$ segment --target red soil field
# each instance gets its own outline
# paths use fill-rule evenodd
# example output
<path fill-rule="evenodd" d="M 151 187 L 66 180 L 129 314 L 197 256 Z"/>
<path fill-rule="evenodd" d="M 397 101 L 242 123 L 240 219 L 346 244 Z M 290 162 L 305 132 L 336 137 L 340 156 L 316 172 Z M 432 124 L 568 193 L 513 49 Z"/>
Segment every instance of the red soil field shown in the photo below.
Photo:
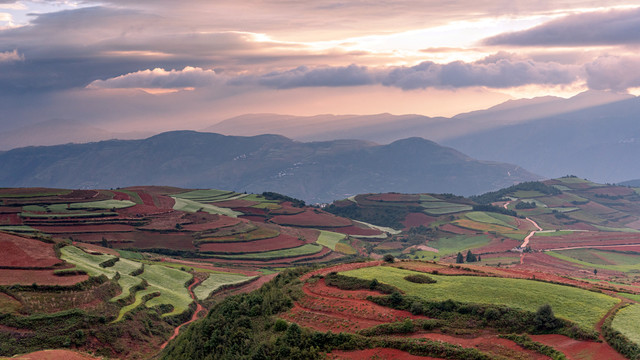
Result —
<path fill-rule="evenodd" d="M 2 249 L 2 253 L 0 256 L 0 266 L 5 267 L 33 267 L 44 268 L 52 266 L 63 262 L 57 258 L 53 249 L 53 244 L 46 243 L 36 240 L 8 234 L 4 233 L 0 233 L 0 249 Z"/>
<path fill-rule="evenodd" d="M 37 229 L 43 232 L 48 234 L 83 233 L 93 233 L 116 232 L 131 232 L 137 230 L 133 226 L 121 224 L 111 224 L 89 225 L 83 225 L 80 223 L 76 225 L 64 226 L 34 225 Z"/>
<path fill-rule="evenodd" d="M 58 276 L 54 275 L 53 270 L 24 270 L 4 269 L 0 269 L 0 285 L 14 285 L 12 284 L 29 285 L 35 283 L 39 285 L 56 285 L 69 286 L 88 279 L 88 275 L 64 276 Z"/>
<path fill-rule="evenodd" d="M 127 194 L 123 192 L 117 191 L 112 191 L 114 194 L 113 200 L 130 200 L 130 196 Z"/>
<path fill-rule="evenodd" d="M 281 208 L 271 210 L 270 213 L 274 215 L 290 215 L 302 213 L 304 210 L 303 208 L 295 207 L 293 206 L 291 202 L 284 202 L 280 204 Z"/>
<path fill-rule="evenodd" d="M 155 207 L 156 205 L 153 200 L 152 196 L 148 193 L 140 190 L 136 190 L 138 191 L 135 191 L 143 202 L 144 205 L 151 206 Z"/>
<path fill-rule="evenodd" d="M 320 235 L 319 231 L 315 229 L 303 228 L 285 228 L 287 227 L 279 229 L 282 233 L 297 237 L 301 237 L 304 238 L 305 243 L 315 243 Z"/>
<path fill-rule="evenodd" d="M 605 250 L 626 251 L 628 251 L 636 252 L 640 253 L 640 244 L 637 245 L 625 246 L 626 245 L 614 246 L 595 247 L 592 249 Z"/>
<path fill-rule="evenodd" d="M 228 253 L 237 253 L 260 252 L 298 247 L 305 244 L 305 242 L 300 240 L 296 237 L 284 234 L 280 234 L 279 236 L 272 238 L 252 241 L 236 242 L 210 243 L 205 243 L 200 246 L 200 251 L 205 252 Z"/>
<path fill-rule="evenodd" d="M 238 224 L 243 221 L 239 219 L 231 217 L 219 215 L 210 215 L 205 222 L 188 224 L 183 225 L 183 229 L 189 231 L 200 231 L 213 230 L 226 227 L 232 226 Z"/>
<path fill-rule="evenodd" d="M 346 264 L 342 264 L 329 267 L 309 272 L 303 275 L 300 279 L 303 281 L 308 279 L 314 275 L 326 275 L 332 272 L 341 272 L 358 269 L 366 267 L 377 266 L 383 263 L 382 261 L 375 261 L 373 262 L 354 263 Z"/>
<path fill-rule="evenodd" d="M 388 193 L 383 194 L 378 194 L 370 195 L 365 198 L 368 200 L 374 201 L 395 202 L 416 202 L 420 200 L 420 196 L 415 194 L 410 194 Z"/>
<path fill-rule="evenodd" d="M 101 358 L 96 358 L 88 355 L 68 350 L 45 350 L 31 353 L 12 358 L 14 359 L 25 360 L 98 360 Z"/>
<path fill-rule="evenodd" d="M 271 221 L 278 224 L 282 225 L 305 226 L 332 227 L 344 227 L 352 225 L 352 221 L 348 219 L 340 217 L 324 212 L 318 212 L 308 209 L 301 213 L 293 215 L 279 215 L 272 218 Z"/>
<path fill-rule="evenodd" d="M 3 214 L 0 214 L 0 225 L 18 225 L 22 224 L 22 221 L 20 217 L 17 213 L 7 213 Z"/>
<path fill-rule="evenodd" d="M 173 210 L 160 208 L 153 206 L 138 204 L 130 207 L 115 210 L 119 214 L 125 216 L 147 215 L 154 214 L 163 214 L 171 212 Z"/>
<path fill-rule="evenodd" d="M 591 359 L 624 360 L 625 358 L 613 349 L 605 342 L 591 342 L 575 340 L 565 336 L 559 335 L 531 335 L 532 340 L 554 347 L 555 349 L 564 353 L 569 360 L 574 360 Z M 588 358 L 584 356 L 588 354 Z"/>
<path fill-rule="evenodd" d="M 635 192 L 633 189 L 625 187 L 615 187 L 609 186 L 611 187 L 606 187 L 591 189 L 586 192 L 590 193 L 596 195 L 596 194 L 612 196 L 625 196 L 634 194 Z"/>
<path fill-rule="evenodd" d="M 416 356 L 400 350 L 383 348 L 373 348 L 375 349 L 354 350 L 350 351 L 336 350 L 326 355 L 331 359 L 360 360 L 368 359 L 383 360 L 394 360 L 398 359 L 415 360 L 441 360 L 441 359 L 429 357 Z"/>
<path fill-rule="evenodd" d="M 303 285 L 304 296 L 297 301 L 293 309 L 282 316 L 301 325 L 321 331 L 344 332 L 352 332 L 384 323 L 400 321 L 406 318 L 418 318 L 409 312 L 397 310 L 381 306 L 361 298 L 370 295 L 381 295 L 380 293 L 369 291 L 346 291 L 326 286 L 324 279 L 320 279 L 314 283 L 307 283 Z"/>
<path fill-rule="evenodd" d="M 177 250 L 196 250 L 191 237 L 187 234 L 179 233 L 169 233 L 169 234 L 154 232 L 139 231 L 134 233 L 123 233 L 124 236 L 120 239 L 113 237 L 107 237 L 110 243 L 113 240 L 120 241 L 125 240 L 130 242 L 118 243 L 113 244 L 115 248 L 127 248 L 131 247 L 143 249 L 158 248 L 165 248 Z M 102 239 L 98 239 L 95 241 L 99 241 Z"/>
<path fill-rule="evenodd" d="M 249 201 L 240 199 L 236 199 L 234 200 L 229 200 L 217 202 L 214 203 L 216 206 L 228 208 L 245 207 L 250 207 L 259 204 L 259 202 L 253 201 Z"/>
<path fill-rule="evenodd" d="M 379 235 L 383 234 L 383 232 L 379 230 L 375 229 L 366 229 L 356 226 L 349 226 L 345 227 L 342 227 L 334 229 L 333 231 L 344 234 L 358 236 L 358 235 L 367 236 L 372 236 Z"/>
<path fill-rule="evenodd" d="M 267 218 L 263 216 L 249 215 L 241 215 L 237 217 L 244 219 L 256 222 L 263 222 L 263 223 L 267 221 Z"/>
<path fill-rule="evenodd" d="M 428 226 L 434 221 L 436 220 L 436 217 L 430 216 L 423 213 L 409 213 L 402 222 L 406 229 L 413 227 L 417 227 L 421 225 Z"/>
<path fill-rule="evenodd" d="M 156 204 L 159 208 L 168 209 L 172 209 L 175 203 L 175 200 L 169 196 L 161 195 L 157 195 L 155 199 Z"/>
<path fill-rule="evenodd" d="M 250 207 L 237 207 L 233 209 L 233 210 L 241 212 L 246 215 L 256 215 L 258 216 L 263 215 L 263 216 L 267 214 L 269 212 L 265 209 L 256 208 Z"/>
<path fill-rule="evenodd" d="M 67 199 L 76 199 L 83 200 L 94 199 L 98 197 L 99 197 L 100 193 L 98 191 L 94 190 L 74 190 L 69 193 L 65 195 L 59 195 L 60 198 Z"/>
<path fill-rule="evenodd" d="M 0 206 L 0 214 L 14 214 L 22 212 L 22 208 L 20 207 L 4 206 Z"/>
<path fill-rule="evenodd" d="M 202 259 L 202 260 L 214 263 L 226 264 L 227 263 L 239 265 L 243 265 L 250 266 L 254 265 L 265 266 L 273 266 L 273 267 L 290 265 L 296 263 L 316 262 L 314 260 L 321 259 L 325 260 L 332 251 L 328 248 L 324 247 L 321 251 L 315 254 L 303 256 L 294 257 L 264 261 L 252 260 L 224 259 Z"/>
<path fill-rule="evenodd" d="M 465 348 L 475 348 L 483 352 L 504 356 L 508 358 L 528 359 L 539 360 L 548 359 L 548 357 L 530 350 L 525 350 L 510 340 L 499 338 L 498 336 L 490 334 L 485 334 L 475 337 L 458 337 L 437 333 L 428 333 L 426 334 L 415 334 L 408 337 L 420 339 L 425 338 L 431 340 L 440 341 L 461 346 Z"/>

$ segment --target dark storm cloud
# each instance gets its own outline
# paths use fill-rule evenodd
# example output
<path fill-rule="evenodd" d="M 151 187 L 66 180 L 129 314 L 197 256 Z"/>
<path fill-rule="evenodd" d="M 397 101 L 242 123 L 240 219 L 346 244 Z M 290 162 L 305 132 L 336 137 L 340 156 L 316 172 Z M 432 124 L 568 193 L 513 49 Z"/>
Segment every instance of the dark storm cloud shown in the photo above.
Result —
<path fill-rule="evenodd" d="M 484 43 L 488 45 L 542 46 L 569 46 L 602 45 L 640 44 L 640 8 L 630 10 L 617 10 L 602 12 L 587 13 L 567 16 L 524 31 L 502 34 L 485 40 Z"/>

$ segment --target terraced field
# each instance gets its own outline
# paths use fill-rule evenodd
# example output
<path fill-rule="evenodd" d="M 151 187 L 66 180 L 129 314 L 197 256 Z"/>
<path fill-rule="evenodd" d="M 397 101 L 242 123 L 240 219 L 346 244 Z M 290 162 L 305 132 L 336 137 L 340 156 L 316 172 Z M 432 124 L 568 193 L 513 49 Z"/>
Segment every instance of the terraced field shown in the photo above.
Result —
<path fill-rule="evenodd" d="M 346 235 L 328 231 L 321 230 L 318 239 L 316 243 L 327 247 L 333 250 L 336 250 L 336 245 L 342 240 L 346 238 Z"/>
<path fill-rule="evenodd" d="M 417 284 L 404 280 L 405 276 L 419 273 L 412 271 L 387 267 L 370 267 L 344 272 L 340 274 L 370 280 L 376 279 L 381 282 L 395 286 L 409 295 L 413 295 L 431 301 L 444 301 L 448 299 L 462 302 L 488 304 L 499 304 L 534 312 L 541 306 L 550 303 L 556 316 L 571 320 L 586 328 L 593 328 L 598 321 L 620 300 L 609 296 L 572 287 L 520 279 L 468 276 L 454 276 L 428 275 L 438 282 L 434 284 Z"/>
<path fill-rule="evenodd" d="M 613 328 L 621 333 L 634 343 L 640 346 L 640 327 L 637 325 L 640 324 L 640 305 L 636 304 L 632 304 L 618 311 L 613 320 L 612 325 Z"/>
<path fill-rule="evenodd" d="M 262 252 L 238 254 L 239 255 L 210 255 L 213 257 L 223 259 L 231 259 L 254 260 L 268 260 L 289 258 L 316 254 L 322 251 L 323 246 L 315 244 L 306 244 L 301 246 L 293 248 L 280 250 Z"/>
<path fill-rule="evenodd" d="M 569 249 L 571 250 L 553 251 L 547 252 L 547 254 L 560 259 L 584 266 L 586 268 L 591 268 L 604 269 L 625 272 L 640 272 L 640 256 L 637 254 L 628 254 L 617 252 L 605 251 L 594 249 Z"/>
<path fill-rule="evenodd" d="M 254 275 L 253 277 L 239 274 L 223 273 L 213 273 L 206 279 L 196 287 L 194 289 L 194 294 L 198 300 L 204 300 L 208 298 L 211 294 L 220 288 L 227 285 L 232 285 L 246 282 L 256 278 Z"/>
<path fill-rule="evenodd" d="M 195 213 L 195 212 L 202 211 L 206 212 L 210 214 L 218 214 L 232 217 L 236 217 L 243 214 L 232 210 L 231 209 L 219 207 L 211 204 L 207 204 L 199 202 L 192 200 L 180 198 L 174 196 L 175 203 L 173 209 L 181 211 Z"/>

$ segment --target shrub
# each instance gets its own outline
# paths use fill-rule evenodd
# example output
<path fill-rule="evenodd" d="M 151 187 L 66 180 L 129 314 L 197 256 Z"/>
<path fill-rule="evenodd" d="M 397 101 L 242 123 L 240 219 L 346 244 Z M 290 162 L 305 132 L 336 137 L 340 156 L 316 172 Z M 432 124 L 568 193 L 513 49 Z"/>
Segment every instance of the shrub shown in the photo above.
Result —
<path fill-rule="evenodd" d="M 413 275 L 408 275 L 403 278 L 406 280 L 414 283 L 425 284 L 432 284 L 437 282 L 436 280 L 426 275 L 420 274 L 411 274 Z"/>

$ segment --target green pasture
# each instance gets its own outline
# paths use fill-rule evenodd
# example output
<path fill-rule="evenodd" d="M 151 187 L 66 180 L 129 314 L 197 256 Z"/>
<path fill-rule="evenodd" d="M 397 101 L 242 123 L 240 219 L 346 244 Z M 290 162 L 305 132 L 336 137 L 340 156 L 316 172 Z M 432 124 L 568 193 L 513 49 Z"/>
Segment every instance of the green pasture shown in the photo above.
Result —
<path fill-rule="evenodd" d="M 172 197 L 175 197 L 188 200 L 192 200 L 198 202 L 208 202 L 221 201 L 226 200 L 239 194 L 232 191 L 221 190 L 211 189 L 205 189 L 201 190 L 195 190 L 183 193 L 173 195 Z"/>
<path fill-rule="evenodd" d="M 153 298 L 146 302 L 146 307 L 152 307 L 164 304 L 169 304 L 173 306 L 173 311 L 162 315 L 167 316 L 176 315 L 186 311 L 193 300 L 184 284 L 193 277 L 189 273 L 176 269 L 160 265 L 146 265 L 144 272 L 139 276 L 150 284 L 147 290 L 159 291 L 161 295 Z"/>
<path fill-rule="evenodd" d="M 242 283 L 250 280 L 256 278 L 256 276 L 252 277 L 247 276 L 238 274 L 220 273 L 215 273 L 217 274 L 212 274 L 200 284 L 196 286 L 193 290 L 194 294 L 198 300 L 204 300 L 210 296 L 214 292 L 224 285 L 230 285 Z"/>
<path fill-rule="evenodd" d="M 519 190 L 515 192 L 511 195 L 513 196 L 520 199 L 526 198 L 530 198 L 541 197 L 545 196 L 546 194 L 533 190 Z"/>
<path fill-rule="evenodd" d="M 570 249 L 568 250 L 550 251 L 545 253 L 559 259 L 574 263 L 591 269 L 595 268 L 626 272 L 640 272 L 640 255 L 636 254 L 629 254 L 592 249 Z"/>
<path fill-rule="evenodd" d="M 426 209 L 422 211 L 430 215 L 443 215 L 472 210 L 472 207 L 467 205 L 459 204 L 445 202 L 439 201 L 441 202 L 422 202 L 421 206 Z"/>
<path fill-rule="evenodd" d="M 199 211 L 203 211 L 212 214 L 227 215 L 225 216 L 236 217 L 243 214 L 227 208 L 224 208 L 209 204 L 206 204 L 192 200 L 172 196 L 175 201 L 173 208 L 175 210 L 189 212 L 194 213 Z"/>
<path fill-rule="evenodd" d="M 113 209 L 113 208 L 118 209 L 131 207 L 137 204 L 133 201 L 125 200 L 101 200 L 103 201 L 83 202 L 77 203 L 73 203 L 69 204 L 69 209 L 96 209 L 100 210 Z"/>
<path fill-rule="evenodd" d="M 453 254 L 457 254 L 458 252 L 462 252 L 466 255 L 467 250 L 481 247 L 489 243 L 490 239 L 485 235 L 474 236 L 472 235 L 457 235 L 455 236 L 438 238 L 438 239 L 429 241 L 427 246 L 438 249 L 438 252 L 422 251 L 418 251 L 414 254 L 414 258 L 422 258 L 423 255 L 425 259 L 432 260 L 434 256 L 438 259 Z"/>
<path fill-rule="evenodd" d="M 629 228 L 618 228 L 595 225 L 595 227 L 602 231 L 609 232 L 616 232 L 635 233 L 640 233 L 640 231 L 635 229 Z"/>
<path fill-rule="evenodd" d="M 433 201 L 437 202 L 441 202 L 441 200 L 432 196 L 428 194 L 420 194 L 420 196 L 419 201 L 424 202 L 429 202 Z"/>
<path fill-rule="evenodd" d="M 556 237 L 573 234 L 574 232 L 578 232 L 580 231 L 561 230 L 558 230 L 554 231 L 537 231 L 534 236 L 535 237 Z"/>
<path fill-rule="evenodd" d="M 7 225 L 5 226 L 0 226 L 0 231 L 15 232 L 34 232 L 38 231 L 38 230 L 29 226 L 23 225 Z"/>
<path fill-rule="evenodd" d="M 615 316 L 612 323 L 613 328 L 621 333 L 634 343 L 640 346 L 640 326 L 637 325 L 640 323 L 640 305 L 636 304 L 633 304 L 619 310 Z"/>
<path fill-rule="evenodd" d="M 336 244 L 342 240 L 346 238 L 346 235 L 328 231 L 321 230 L 318 239 L 316 243 L 327 247 L 335 251 Z"/>
<path fill-rule="evenodd" d="M 510 224 L 513 220 L 513 218 L 509 216 L 501 214 L 490 213 L 478 211 L 473 211 L 464 215 L 471 220 L 478 222 L 493 224 L 498 225 L 517 230 L 517 227 Z"/>
<path fill-rule="evenodd" d="M 271 251 L 230 255 L 208 255 L 208 256 L 217 258 L 228 259 L 258 260 L 269 260 L 302 256 L 313 255 L 323 250 L 323 246 L 315 244 L 306 244 L 301 246 L 288 249 L 277 250 Z M 203 255 L 207 255 L 204 252 Z"/>
<path fill-rule="evenodd" d="M 534 312 L 541 306 L 547 304 L 551 305 L 556 316 L 574 321 L 581 326 L 591 328 L 620 300 L 606 295 L 577 288 L 529 280 L 492 277 L 428 275 L 438 281 L 433 284 L 418 284 L 407 281 L 404 277 L 418 272 L 383 266 L 376 266 L 344 272 L 340 274 L 371 280 L 375 278 L 381 282 L 395 286 L 410 296 L 416 296 L 429 301 L 444 301 L 448 299 L 468 303 L 491 304 L 497 304 Z"/>
<path fill-rule="evenodd" d="M 618 293 L 618 295 L 619 295 L 628 299 L 638 302 L 640 302 L 640 294 L 619 293 Z"/>

